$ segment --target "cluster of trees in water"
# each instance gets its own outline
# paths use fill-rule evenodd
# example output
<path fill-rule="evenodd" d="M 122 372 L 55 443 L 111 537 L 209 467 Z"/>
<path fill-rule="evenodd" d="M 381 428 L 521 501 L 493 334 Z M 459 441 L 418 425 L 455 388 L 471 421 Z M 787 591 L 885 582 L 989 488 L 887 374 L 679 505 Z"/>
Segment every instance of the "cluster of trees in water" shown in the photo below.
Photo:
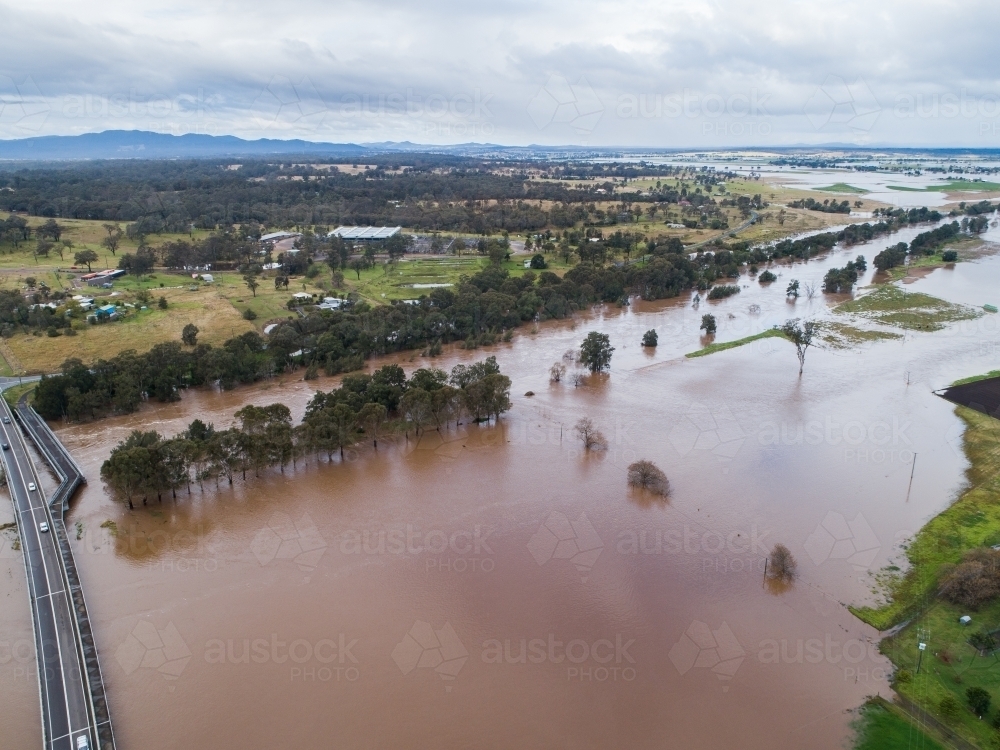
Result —
<path fill-rule="evenodd" d="M 961 223 L 953 221 L 929 231 L 918 234 L 910 243 L 899 243 L 883 250 L 873 258 L 873 265 L 882 272 L 904 264 L 907 256 L 931 256 L 950 241 L 966 232 L 976 234 L 982 233 L 989 226 L 986 217 L 974 217 L 970 219 L 963 219 Z M 953 261 L 957 259 L 957 252 L 953 250 L 944 252 L 942 256 L 945 261 Z"/>
<path fill-rule="evenodd" d="M 797 201 L 791 201 L 788 205 L 793 208 L 807 209 L 815 211 L 828 213 L 849 214 L 851 210 L 849 201 L 845 200 L 838 202 L 836 200 L 826 199 L 820 202 L 812 198 L 807 198 Z"/>
<path fill-rule="evenodd" d="M 823 282 L 823 291 L 829 293 L 849 293 L 858 279 L 860 273 L 864 273 L 867 269 L 867 260 L 860 254 L 854 261 L 850 261 L 842 268 L 832 268 L 825 274 Z"/>
<path fill-rule="evenodd" d="M 266 406 L 247 405 L 235 413 L 235 425 L 223 430 L 196 419 L 181 433 L 167 438 L 154 431 L 134 431 L 116 446 L 101 468 L 101 477 L 116 496 L 133 508 L 135 500 L 162 499 L 162 495 L 186 487 L 190 494 L 191 484 L 225 480 L 232 485 L 237 474 L 245 478 L 249 470 L 257 476 L 269 467 L 278 467 L 283 473 L 286 466 L 313 455 L 325 455 L 329 458 L 362 441 L 371 440 L 375 449 L 382 438 L 403 433 L 446 428 L 453 421 L 458 423 L 464 418 L 479 422 L 497 418 L 510 408 L 510 379 L 501 373 L 494 356 L 473 364 L 454 366 L 450 375 L 442 370 L 419 368 L 408 379 L 399 365 L 385 365 L 370 375 L 353 375 L 346 377 L 340 387 L 330 392 L 317 392 L 307 406 L 302 422 L 294 426 L 289 407 L 279 403 Z"/>

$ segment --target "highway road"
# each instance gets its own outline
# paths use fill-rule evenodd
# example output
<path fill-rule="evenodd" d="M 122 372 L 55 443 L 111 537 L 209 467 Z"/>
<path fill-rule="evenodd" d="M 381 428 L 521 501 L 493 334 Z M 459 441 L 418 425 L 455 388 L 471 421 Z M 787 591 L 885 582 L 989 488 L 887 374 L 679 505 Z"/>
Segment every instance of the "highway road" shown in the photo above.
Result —
<path fill-rule="evenodd" d="M 4 399 L 0 396 L 0 440 L 9 447 L 1 451 L 8 487 L 15 509 L 24 559 L 34 622 L 45 750 L 76 750 L 81 736 L 87 738 L 87 747 L 95 748 L 92 713 L 71 597 L 63 570 L 52 517 L 36 470 L 29 456 L 21 431 Z M 50 531 L 41 531 L 43 522 Z"/>

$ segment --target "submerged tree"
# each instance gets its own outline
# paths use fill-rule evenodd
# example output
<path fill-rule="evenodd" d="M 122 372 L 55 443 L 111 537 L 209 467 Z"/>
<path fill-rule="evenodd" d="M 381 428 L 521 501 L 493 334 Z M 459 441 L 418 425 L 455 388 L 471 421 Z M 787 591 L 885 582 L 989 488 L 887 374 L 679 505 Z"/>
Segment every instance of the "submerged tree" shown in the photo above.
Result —
<path fill-rule="evenodd" d="M 706 335 L 714 335 L 717 330 L 717 324 L 715 316 L 711 314 L 706 314 L 702 316 L 702 320 L 700 330 L 704 330 Z"/>
<path fill-rule="evenodd" d="M 597 373 L 609 368 L 614 348 L 610 344 L 610 339 L 607 334 L 591 331 L 586 337 L 581 347 L 579 361 L 593 373 Z"/>
<path fill-rule="evenodd" d="M 629 465 L 627 472 L 627 481 L 630 486 L 645 489 L 657 495 L 664 496 L 668 495 L 670 491 L 669 481 L 665 473 L 652 462 L 647 460 L 640 460 Z"/>
<path fill-rule="evenodd" d="M 800 325 L 799 319 L 794 319 L 786 322 L 780 329 L 783 335 L 791 341 L 796 346 L 796 351 L 800 366 L 799 373 L 801 375 L 803 371 L 805 358 L 807 349 L 811 346 L 816 328 L 816 324 L 810 320 Z"/>
<path fill-rule="evenodd" d="M 776 543 L 773 548 L 768 559 L 768 576 L 773 579 L 784 581 L 792 581 L 796 577 L 797 569 L 797 564 L 791 552 L 782 543 Z"/>
<path fill-rule="evenodd" d="M 584 445 L 585 450 L 602 450 L 606 449 L 608 444 L 604 435 L 597 429 L 592 420 L 588 417 L 584 417 L 577 422 L 574 429 L 582 441 Z"/>

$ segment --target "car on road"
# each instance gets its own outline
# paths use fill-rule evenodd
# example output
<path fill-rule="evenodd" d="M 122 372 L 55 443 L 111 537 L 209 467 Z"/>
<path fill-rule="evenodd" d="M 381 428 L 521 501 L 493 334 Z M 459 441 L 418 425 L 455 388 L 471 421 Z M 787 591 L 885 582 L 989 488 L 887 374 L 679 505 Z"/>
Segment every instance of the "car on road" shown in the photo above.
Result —
<path fill-rule="evenodd" d="M 90 748 L 88 737 L 86 735 L 82 735 L 76 738 L 76 746 L 77 750 L 89 750 Z"/>
<path fill-rule="evenodd" d="M 48 522 L 43 521 L 39 523 L 39 531 L 42 532 L 47 532 L 49 531 L 49 527 L 47 523 Z"/>
<path fill-rule="evenodd" d="M 36 485 L 33 483 L 28 483 L 28 490 L 31 491 L 36 491 Z"/>
<path fill-rule="evenodd" d="M 7 451 L 9 450 L 9 446 L 10 447 L 8 443 L 4 442 L 3 444 L 2 442 L 2 450 Z"/>
<path fill-rule="evenodd" d="M 6 424 L 11 424 L 11 422 L 10 418 L 5 416 L 4 418 L 3 416 L 3 423 Z"/>

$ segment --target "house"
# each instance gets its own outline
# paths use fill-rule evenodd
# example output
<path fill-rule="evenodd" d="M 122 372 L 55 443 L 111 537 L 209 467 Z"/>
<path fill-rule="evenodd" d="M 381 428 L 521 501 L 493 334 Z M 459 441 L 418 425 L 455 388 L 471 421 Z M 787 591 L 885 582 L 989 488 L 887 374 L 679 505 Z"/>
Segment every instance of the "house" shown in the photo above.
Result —
<path fill-rule="evenodd" d="M 118 318 L 117 309 L 115 305 L 107 305 L 98 307 L 87 319 L 92 323 L 101 322 L 107 320 L 114 320 Z"/>
<path fill-rule="evenodd" d="M 304 292 L 293 293 L 292 298 L 297 302 L 302 303 L 311 302 L 312 298 L 311 294 Z"/>
<path fill-rule="evenodd" d="M 340 308 L 344 303 L 344 301 L 340 299 L 332 297 L 325 297 L 322 302 L 317 307 L 322 310 L 335 310 Z"/>

